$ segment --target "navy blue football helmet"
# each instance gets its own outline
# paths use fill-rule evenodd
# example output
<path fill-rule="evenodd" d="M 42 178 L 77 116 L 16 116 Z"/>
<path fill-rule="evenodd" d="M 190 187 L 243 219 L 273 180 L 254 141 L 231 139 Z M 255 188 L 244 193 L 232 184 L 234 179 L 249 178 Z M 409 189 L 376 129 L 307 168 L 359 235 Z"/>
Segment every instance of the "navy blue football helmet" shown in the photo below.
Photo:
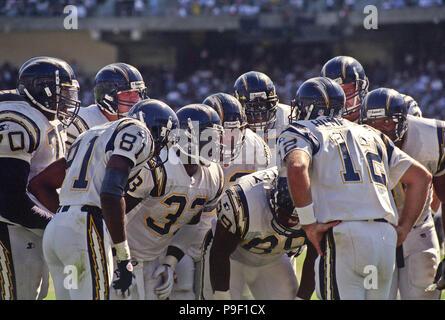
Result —
<path fill-rule="evenodd" d="M 408 113 L 409 114 L 418 117 L 422 117 L 423 115 L 421 110 L 416 100 L 414 100 L 414 98 L 408 95 L 402 94 L 401 94 L 405 101 L 407 107 Z"/>
<path fill-rule="evenodd" d="M 234 96 L 239 100 L 245 111 L 249 125 L 254 130 L 261 129 L 266 130 L 275 122 L 277 107 L 279 100 L 277 95 L 275 86 L 271 79 L 266 74 L 255 71 L 250 71 L 239 76 L 234 85 Z"/>
<path fill-rule="evenodd" d="M 180 130 L 179 131 L 179 139 L 177 146 L 181 153 L 187 155 L 187 160 L 182 162 L 186 164 L 200 164 L 208 166 L 213 162 L 218 164 L 222 159 L 222 154 L 223 150 L 222 143 L 224 131 L 221 120 L 217 112 L 212 108 L 204 104 L 190 104 L 179 109 L 176 113 L 178 118 Z"/>
<path fill-rule="evenodd" d="M 361 107 L 360 124 L 367 124 L 379 130 L 385 134 L 395 142 L 399 142 L 403 137 L 407 130 L 407 118 L 408 110 L 404 99 L 402 95 L 394 89 L 384 88 L 379 88 L 369 92 L 363 101 Z M 373 122 L 377 120 L 386 120 L 382 125 Z M 391 127 L 391 119 L 396 124 Z"/>
<path fill-rule="evenodd" d="M 306 80 L 298 89 L 296 95 L 291 104 L 291 113 L 288 120 L 291 122 L 298 120 L 306 120 L 315 119 L 321 116 L 336 117 L 341 116 L 345 101 L 345 95 L 339 84 L 328 78 L 322 77 L 317 77 Z"/>
<path fill-rule="evenodd" d="M 122 63 L 112 63 L 99 70 L 95 77 L 94 91 L 96 104 L 105 112 L 111 115 L 126 116 L 129 109 L 136 103 L 147 98 L 146 91 L 146 86 L 141 74 L 136 68 L 128 64 Z"/>
<path fill-rule="evenodd" d="M 31 104 L 41 110 L 44 115 L 51 121 L 56 117 L 65 126 L 69 126 L 76 117 L 80 107 L 80 102 L 78 98 L 79 89 L 79 85 L 71 66 L 66 62 L 60 59 L 51 57 L 35 57 L 24 63 L 19 70 L 17 89 L 19 94 L 31 102 Z"/>
<path fill-rule="evenodd" d="M 248 124 L 246 115 L 239 101 L 234 97 L 226 93 L 217 93 L 206 97 L 203 103 L 213 108 L 218 114 L 222 121 L 222 124 L 224 128 L 224 138 L 223 153 L 224 159 L 228 159 L 231 161 L 238 157 L 241 151 L 245 139 L 246 129 Z"/>
<path fill-rule="evenodd" d="M 289 237 L 294 237 L 297 232 L 301 232 L 301 226 L 297 215 L 294 210 L 295 208 L 288 187 L 287 178 L 278 176 L 274 180 L 272 183 L 272 188 L 269 189 L 269 202 L 273 216 L 271 223 L 272 227 L 278 234 Z"/>
<path fill-rule="evenodd" d="M 369 85 L 369 81 L 361 64 L 355 59 L 349 56 L 337 56 L 326 62 L 322 68 L 320 75 L 331 79 L 340 84 L 345 92 L 346 100 L 343 117 L 354 122 L 358 119 L 361 102 L 368 91 Z"/>
<path fill-rule="evenodd" d="M 176 113 L 165 103 L 159 100 L 153 99 L 145 99 L 135 104 L 128 113 L 128 117 L 135 118 L 145 123 L 147 127 L 150 131 L 154 141 L 155 155 L 159 155 L 160 151 L 164 148 L 168 149 L 177 141 L 177 131 L 179 122 Z M 153 168 L 157 167 L 168 161 L 168 152 L 167 157 L 163 162 L 160 158 L 154 165 Z"/>

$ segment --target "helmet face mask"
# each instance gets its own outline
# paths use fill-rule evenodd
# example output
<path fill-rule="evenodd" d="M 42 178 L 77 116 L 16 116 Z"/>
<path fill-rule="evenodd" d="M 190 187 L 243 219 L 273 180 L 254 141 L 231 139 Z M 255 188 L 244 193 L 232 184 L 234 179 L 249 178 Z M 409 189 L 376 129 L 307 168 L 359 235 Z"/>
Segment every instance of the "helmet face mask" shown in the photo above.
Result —
<path fill-rule="evenodd" d="M 346 99 L 345 106 L 343 112 L 343 117 L 351 121 L 354 121 L 358 119 L 360 114 L 361 101 L 362 101 L 367 92 L 367 87 L 366 90 L 358 88 L 363 85 L 364 81 L 362 80 L 358 80 L 354 83 L 349 83 L 341 85 L 343 90 L 344 90 Z"/>
<path fill-rule="evenodd" d="M 345 106 L 343 112 L 343 117 L 351 121 L 358 121 L 360 114 L 360 109 L 361 103 L 368 91 L 369 85 L 369 81 L 361 64 L 357 60 L 352 57 L 346 56 L 337 56 L 325 63 L 321 71 L 321 76 L 329 78 L 341 85 L 345 92 L 346 100 Z"/>
<path fill-rule="evenodd" d="M 248 124 L 246 115 L 240 102 L 233 96 L 226 93 L 217 93 L 211 95 L 204 99 L 203 104 L 208 105 L 216 111 L 221 119 L 224 131 L 222 144 L 223 150 L 223 156 L 222 161 L 226 164 L 236 159 L 240 154 L 244 144 L 247 126 Z"/>
<path fill-rule="evenodd" d="M 245 112 L 247 117 L 247 121 L 250 127 L 254 128 L 255 130 L 262 129 L 264 130 L 269 128 L 276 120 L 276 115 L 278 100 L 278 98 L 266 100 L 257 98 L 255 100 L 246 102 L 244 104 Z"/>
<path fill-rule="evenodd" d="M 179 133 L 179 139 L 176 145 L 181 154 L 185 156 L 181 158 L 183 164 L 195 164 L 209 166 L 213 163 L 220 163 L 223 157 L 223 142 L 224 130 L 219 115 L 214 109 L 207 105 L 203 104 L 192 104 L 183 107 L 177 111 L 180 128 Z"/>
<path fill-rule="evenodd" d="M 251 71 L 241 75 L 236 81 L 234 85 L 234 95 L 239 101 L 244 109 L 250 129 L 251 128 L 255 131 L 259 129 L 266 130 L 272 126 L 276 119 L 276 113 L 279 100 L 277 95 L 275 86 L 270 78 L 266 74 L 255 71 Z"/>
<path fill-rule="evenodd" d="M 74 80 L 72 85 L 61 85 L 60 95 L 59 93 L 58 98 L 56 116 L 61 123 L 66 127 L 70 125 L 75 118 L 79 111 L 81 102 L 78 98 L 79 88 L 78 82 Z"/>
<path fill-rule="evenodd" d="M 138 90 L 127 90 L 125 91 L 120 91 L 116 93 L 117 106 L 117 110 L 118 116 L 127 116 L 129 110 L 137 103 L 143 99 L 143 97 L 142 93 Z"/>
<path fill-rule="evenodd" d="M 224 122 L 223 147 L 223 163 L 230 162 L 237 158 L 240 154 L 244 143 L 246 131 L 246 125 L 242 124 L 238 121 L 231 122 Z"/>

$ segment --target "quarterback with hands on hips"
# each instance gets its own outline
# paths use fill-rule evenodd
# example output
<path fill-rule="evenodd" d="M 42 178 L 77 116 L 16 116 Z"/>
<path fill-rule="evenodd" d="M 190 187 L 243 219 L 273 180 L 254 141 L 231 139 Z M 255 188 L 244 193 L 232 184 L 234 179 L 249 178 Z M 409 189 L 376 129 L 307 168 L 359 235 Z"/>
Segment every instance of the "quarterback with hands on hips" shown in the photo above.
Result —
<path fill-rule="evenodd" d="M 403 242 L 424 207 L 431 182 L 431 175 L 423 166 L 399 149 L 385 136 L 372 128 L 354 123 L 340 117 L 345 101 L 345 95 L 340 85 L 328 78 L 318 77 L 307 80 L 300 86 L 292 103 L 292 114 L 297 120 L 281 133 L 278 144 L 282 165 L 287 174 L 290 191 L 300 223 L 319 254 L 315 266 L 317 295 L 323 299 L 388 299 L 395 262 L 395 247 Z M 399 180 L 407 186 L 405 207 L 398 218 L 390 190 Z M 367 286 L 365 280 L 370 265 L 377 270 L 378 286 Z"/>

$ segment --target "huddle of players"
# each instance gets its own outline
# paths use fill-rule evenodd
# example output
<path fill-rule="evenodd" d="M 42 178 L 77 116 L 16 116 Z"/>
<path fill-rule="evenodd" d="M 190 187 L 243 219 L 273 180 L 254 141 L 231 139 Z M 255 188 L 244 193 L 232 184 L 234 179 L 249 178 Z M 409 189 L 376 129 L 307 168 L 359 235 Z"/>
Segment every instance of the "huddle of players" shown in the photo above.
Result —
<path fill-rule="evenodd" d="M 325 64 L 320 77 L 307 80 L 298 90 L 291 107 L 279 103 L 273 83 L 265 74 L 251 71 L 242 75 L 235 81 L 235 94 L 216 93 L 206 98 L 202 104 L 187 105 L 175 112 L 162 101 L 148 98 L 145 84 L 138 70 L 128 64 L 116 63 L 101 68 L 94 79 L 96 104 L 81 108 L 77 96 L 79 88 L 71 67 L 61 59 L 39 56 L 26 62 L 19 71 L 18 89 L 0 94 L 1 123 L 0 154 L 2 181 L 9 181 L 2 187 L 1 236 L 1 299 L 33 299 L 46 297 L 48 282 L 48 267 L 53 279 L 57 299 L 242 299 L 247 287 L 255 299 L 309 299 L 315 287 L 318 297 L 326 299 L 396 298 L 398 289 L 402 299 L 439 298 L 440 290 L 424 290 L 439 278 L 439 247 L 430 212 L 431 174 L 437 196 L 442 202 L 443 144 L 445 126 L 441 121 L 408 116 L 408 109 L 417 107 L 414 100 L 389 89 L 379 89 L 366 94 L 369 84 L 361 65 L 352 57 L 336 57 Z M 379 270 L 379 290 L 363 288 L 364 271 L 351 266 L 359 257 Z M 307 253 L 299 286 L 292 261 L 305 245 Z M 347 245 L 355 235 L 341 236 L 356 228 L 361 237 L 353 254 Z M 387 242 L 370 244 L 363 236 L 369 224 L 371 240 L 380 231 Z M 342 116 L 377 128 L 387 135 L 342 119 Z M 396 244 L 402 244 L 397 250 L 401 255 L 395 270 Z M 334 177 L 338 161 L 339 173 Z"/>

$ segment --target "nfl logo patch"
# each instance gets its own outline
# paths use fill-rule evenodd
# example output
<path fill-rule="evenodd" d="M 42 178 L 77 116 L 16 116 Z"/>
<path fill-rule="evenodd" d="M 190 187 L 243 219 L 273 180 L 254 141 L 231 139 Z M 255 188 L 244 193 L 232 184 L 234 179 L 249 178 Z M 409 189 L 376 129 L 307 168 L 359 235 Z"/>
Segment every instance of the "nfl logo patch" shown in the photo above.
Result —
<path fill-rule="evenodd" d="M 319 115 L 317 116 L 321 116 L 324 115 L 324 110 L 320 109 L 317 114 Z"/>
<path fill-rule="evenodd" d="M 420 234 L 421 238 L 426 238 L 426 234 L 425 233 L 421 233 L 423 234 Z"/>

